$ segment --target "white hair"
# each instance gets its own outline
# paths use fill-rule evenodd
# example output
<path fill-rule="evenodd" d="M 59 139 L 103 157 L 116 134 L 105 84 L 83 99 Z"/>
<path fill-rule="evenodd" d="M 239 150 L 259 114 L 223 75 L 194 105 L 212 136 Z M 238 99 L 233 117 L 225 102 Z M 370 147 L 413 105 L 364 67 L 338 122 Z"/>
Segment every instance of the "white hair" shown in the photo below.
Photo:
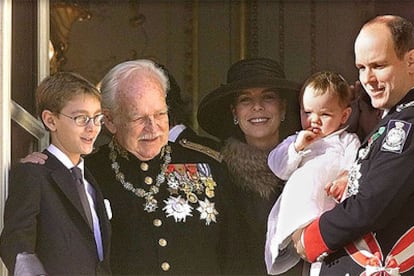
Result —
<path fill-rule="evenodd" d="M 118 108 L 116 98 L 117 93 L 119 93 L 119 87 L 122 82 L 128 78 L 131 74 L 135 73 L 146 74 L 154 77 L 158 79 L 163 89 L 166 97 L 169 86 L 169 82 L 168 78 L 166 74 L 157 64 L 150 60 L 144 59 L 137 59 L 139 60 L 134 60 L 123 62 L 119 64 L 114 67 L 106 74 L 102 80 L 100 88 L 102 96 L 102 105 L 103 109 L 106 109 L 113 113 L 116 113 Z"/>

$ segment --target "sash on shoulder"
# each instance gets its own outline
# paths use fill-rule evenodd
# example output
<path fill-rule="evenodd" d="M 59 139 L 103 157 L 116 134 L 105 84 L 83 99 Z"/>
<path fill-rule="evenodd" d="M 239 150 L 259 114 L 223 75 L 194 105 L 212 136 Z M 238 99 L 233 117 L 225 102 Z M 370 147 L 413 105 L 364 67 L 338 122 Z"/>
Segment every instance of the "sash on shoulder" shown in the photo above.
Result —
<path fill-rule="evenodd" d="M 383 253 L 380 246 L 373 233 L 369 233 L 362 238 L 346 246 L 345 249 L 351 258 L 358 264 L 366 269 L 360 276 L 397 276 L 412 269 L 414 266 L 414 227 L 411 227 L 407 232 L 403 234 L 395 244 L 387 256 L 384 261 Z"/>

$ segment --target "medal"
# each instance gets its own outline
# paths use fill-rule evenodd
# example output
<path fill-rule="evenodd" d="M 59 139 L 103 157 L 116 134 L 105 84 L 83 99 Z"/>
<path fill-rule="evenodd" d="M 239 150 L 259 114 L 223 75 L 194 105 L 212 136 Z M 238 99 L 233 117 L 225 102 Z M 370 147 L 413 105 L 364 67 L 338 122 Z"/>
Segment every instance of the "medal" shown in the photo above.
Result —
<path fill-rule="evenodd" d="M 157 202 L 157 200 L 155 198 L 151 197 L 147 198 L 146 197 L 146 201 L 144 205 L 142 206 L 144 206 L 144 210 L 148 212 L 148 213 L 155 212 L 158 207 Z"/>
<path fill-rule="evenodd" d="M 366 147 L 360 149 L 358 152 L 357 160 L 355 161 L 350 170 L 348 176 L 348 182 L 347 197 L 349 197 L 358 193 L 359 189 L 359 180 L 361 177 L 360 169 L 361 167 L 361 160 L 365 159 L 368 155 L 374 142 L 383 134 L 385 130 L 385 126 L 383 126 L 379 128 L 377 132 L 376 132 L 368 139 L 368 143 Z"/>
<path fill-rule="evenodd" d="M 190 206 L 185 199 L 181 198 L 181 196 L 176 197 L 170 196 L 167 200 L 163 200 L 166 205 L 163 209 L 166 213 L 168 217 L 173 216 L 175 220 L 175 222 L 185 222 L 187 216 L 192 216 L 191 212 L 192 212 L 193 207 Z"/>
<path fill-rule="evenodd" d="M 200 219 L 202 219 L 206 220 L 206 225 L 210 225 L 211 221 L 216 222 L 216 215 L 218 215 L 219 214 L 217 210 L 215 208 L 215 204 L 207 199 L 206 199 L 203 201 L 199 200 L 199 206 L 197 209 L 200 213 Z"/>

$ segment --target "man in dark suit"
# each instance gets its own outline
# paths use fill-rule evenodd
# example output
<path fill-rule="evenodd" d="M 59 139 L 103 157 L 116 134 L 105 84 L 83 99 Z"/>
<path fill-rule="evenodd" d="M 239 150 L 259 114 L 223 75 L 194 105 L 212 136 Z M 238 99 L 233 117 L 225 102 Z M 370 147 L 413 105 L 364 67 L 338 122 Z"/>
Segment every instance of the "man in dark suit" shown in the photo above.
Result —
<path fill-rule="evenodd" d="M 231 260 L 241 242 L 238 235 L 238 214 L 233 206 L 228 176 L 218 152 L 211 151 L 206 153 L 203 147 L 199 148 L 194 144 L 186 144 L 172 143 L 168 141 L 169 127 L 169 107 L 166 102 L 168 82 L 164 72 L 150 60 L 134 60 L 121 63 L 112 68 L 102 80 L 103 110 L 106 116 L 105 125 L 114 137 L 109 144 L 101 146 L 97 152 L 87 158 L 86 162 L 98 181 L 105 196 L 111 200 L 113 212 L 112 226 L 111 265 L 113 273 L 119 275 L 157 275 L 161 274 L 184 275 L 218 275 L 228 273 L 233 267 Z"/>
<path fill-rule="evenodd" d="M 414 181 L 414 137 L 413 133 L 414 111 L 414 24 L 398 16 L 386 15 L 376 17 L 365 24 L 359 33 L 355 42 L 355 63 L 358 70 L 360 82 L 369 96 L 373 107 L 384 111 L 383 117 L 361 145 L 355 162 L 348 174 L 347 198 L 331 210 L 326 212 L 303 229 L 294 232 L 293 239 L 299 255 L 313 263 L 312 270 L 320 275 L 414 275 L 414 212 Z"/>
<path fill-rule="evenodd" d="M 45 165 L 27 163 L 18 165 L 11 170 L 9 188 L 9 195 L 6 202 L 4 218 L 4 228 L 0 238 L 0 255 L 10 273 L 33 275 L 45 274 L 50 275 L 95 275 L 110 274 L 109 257 L 111 229 L 103 196 L 96 182 L 84 164 L 81 154 L 89 154 L 93 148 L 93 143 L 101 128 L 103 116 L 101 112 L 100 95 L 97 89 L 89 82 L 77 74 L 60 72 L 45 79 L 39 86 L 36 92 L 36 101 L 39 115 L 51 135 L 51 143 L 44 153 L 48 156 Z"/>

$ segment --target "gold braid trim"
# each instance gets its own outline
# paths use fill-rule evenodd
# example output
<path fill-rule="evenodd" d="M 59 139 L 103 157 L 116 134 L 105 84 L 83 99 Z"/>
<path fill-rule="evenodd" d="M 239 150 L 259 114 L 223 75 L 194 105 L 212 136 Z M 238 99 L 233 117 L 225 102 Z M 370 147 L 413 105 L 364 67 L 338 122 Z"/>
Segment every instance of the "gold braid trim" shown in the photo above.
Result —
<path fill-rule="evenodd" d="M 186 139 L 180 139 L 179 142 L 180 145 L 186 148 L 194 150 L 205 154 L 212 158 L 221 163 L 223 158 L 222 157 L 221 153 L 215 150 L 214 150 L 207 146 L 192 142 Z"/>

